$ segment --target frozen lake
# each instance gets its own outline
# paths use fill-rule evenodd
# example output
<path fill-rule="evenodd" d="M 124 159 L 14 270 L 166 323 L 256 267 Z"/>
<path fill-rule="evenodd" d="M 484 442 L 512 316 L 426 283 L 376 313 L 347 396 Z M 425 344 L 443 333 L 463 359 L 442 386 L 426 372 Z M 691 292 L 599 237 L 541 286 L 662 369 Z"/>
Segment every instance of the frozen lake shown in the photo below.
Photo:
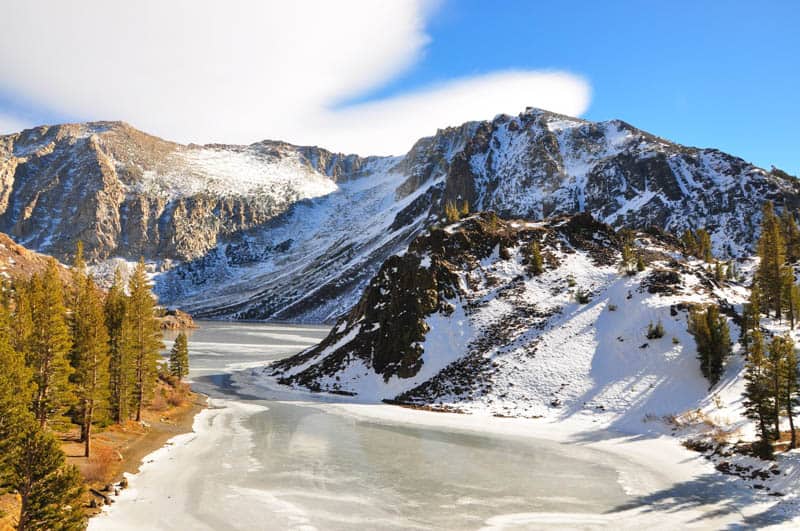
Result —
<path fill-rule="evenodd" d="M 672 528 L 685 525 L 717 528 L 743 519 L 731 500 L 743 502 L 737 486 L 713 473 L 697 477 L 704 465 L 671 440 L 611 442 L 600 436 L 595 440 L 564 442 L 555 437 L 530 436 L 524 433 L 536 420 L 480 418 L 413 411 L 386 405 L 346 406 L 342 398 L 320 399 L 276 389 L 238 391 L 230 385 L 230 371 L 259 365 L 293 353 L 319 341 L 328 331 L 323 327 L 204 322 L 190 335 L 191 371 L 194 389 L 211 397 L 211 407 L 197 417 L 194 434 L 181 435 L 175 443 L 152 456 L 109 512 L 91 521 L 91 529 L 318 529 L 322 530 L 439 529 L 638 528 Z M 677 454 L 674 470 L 662 466 Z M 652 466 L 641 465 L 652 457 Z"/>

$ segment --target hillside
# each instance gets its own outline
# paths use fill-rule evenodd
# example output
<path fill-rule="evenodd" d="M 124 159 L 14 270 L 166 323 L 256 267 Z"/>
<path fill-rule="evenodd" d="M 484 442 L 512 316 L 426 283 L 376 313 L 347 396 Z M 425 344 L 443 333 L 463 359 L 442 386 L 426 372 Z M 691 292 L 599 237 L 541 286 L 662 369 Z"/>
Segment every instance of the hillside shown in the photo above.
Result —
<path fill-rule="evenodd" d="M 162 301 L 202 317 L 331 322 L 352 306 L 385 259 L 404 250 L 415 237 L 438 220 L 447 201 L 468 202 L 474 210 L 494 210 L 504 218 L 534 219 L 585 212 L 612 226 L 642 228 L 653 224 L 677 234 L 688 228 L 708 227 L 718 256 L 749 254 L 758 232 L 760 206 L 766 198 L 795 209 L 798 205 L 798 183 L 777 172 L 771 173 L 717 150 L 690 148 L 667 141 L 619 121 L 593 123 L 531 108 L 520 114 L 444 129 L 420 141 L 405 155 L 397 157 L 363 157 L 330 153 L 324 149 L 264 140 L 248 146 L 176 144 L 147 135 L 123 123 L 109 122 L 42 127 L 0 138 L 0 228 L 28 247 L 65 259 L 79 238 L 85 243 L 89 257 L 98 264 L 116 257 L 132 261 L 143 255 L 158 270 L 157 289 Z"/>
<path fill-rule="evenodd" d="M 35 273 L 38 273 L 44 270 L 50 257 L 31 251 L 16 243 L 6 234 L 0 233 L 0 276 L 7 280 L 19 280 L 26 279 Z M 62 266 L 63 278 L 66 282 L 69 278 L 68 269 Z"/>
<path fill-rule="evenodd" d="M 630 276 L 619 273 L 621 237 L 610 227 L 585 215 L 553 218 L 543 222 L 501 221 L 491 213 L 474 215 L 461 222 L 432 229 L 415 240 L 405 255 L 388 259 L 356 305 L 320 345 L 263 369 L 282 384 L 350 395 L 363 402 L 386 400 L 441 409 L 529 417 L 566 417 L 585 414 L 619 427 L 641 423 L 645 417 L 678 414 L 701 404 L 709 394 L 709 382 L 701 375 L 693 337 L 688 333 L 687 318 L 689 305 L 715 303 L 731 308 L 746 297 L 746 289 L 735 282 L 717 282 L 701 262 L 684 259 L 671 237 L 656 231 L 636 233 L 635 244 L 647 268 Z M 542 275 L 532 275 L 527 249 L 532 241 L 539 242 L 546 267 Z M 661 322 L 666 333 L 661 338 L 647 339 L 648 326 Z M 735 339 L 738 328 L 731 322 Z"/>

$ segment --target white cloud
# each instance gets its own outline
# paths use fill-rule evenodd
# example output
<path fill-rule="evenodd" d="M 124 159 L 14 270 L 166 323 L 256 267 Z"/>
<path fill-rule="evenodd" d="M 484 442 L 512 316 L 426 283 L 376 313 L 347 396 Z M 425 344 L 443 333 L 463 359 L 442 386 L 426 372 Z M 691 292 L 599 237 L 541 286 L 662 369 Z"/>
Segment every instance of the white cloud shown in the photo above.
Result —
<path fill-rule="evenodd" d="M 452 81 L 438 86 L 389 99 L 355 106 L 323 115 L 316 130 L 324 140 L 323 145 L 332 149 L 380 154 L 404 153 L 419 137 L 431 135 L 439 128 L 472 120 L 489 119 L 500 113 L 516 114 L 531 105 L 575 117 L 586 111 L 590 98 L 589 84 L 580 77 L 560 72 L 511 71 Z"/>
<path fill-rule="evenodd" d="M 24 94 L 26 101 L 77 119 L 123 119 L 146 131 L 180 141 L 249 142 L 269 137 L 363 153 L 404 151 L 415 138 L 435 132 L 435 128 L 472 119 L 486 119 L 500 112 L 517 112 L 529 104 L 567 113 L 580 114 L 588 106 L 589 88 L 583 80 L 563 73 L 508 72 L 454 81 L 391 99 L 342 108 L 336 104 L 382 86 L 418 61 L 428 41 L 424 23 L 436 6 L 432 1 L 298 0 L 283 2 L 252 2 L 245 0 L 138 0 L 134 2 L 29 0 L 15 3 L 12 15 L 0 18 L 0 90 L 8 94 Z"/>

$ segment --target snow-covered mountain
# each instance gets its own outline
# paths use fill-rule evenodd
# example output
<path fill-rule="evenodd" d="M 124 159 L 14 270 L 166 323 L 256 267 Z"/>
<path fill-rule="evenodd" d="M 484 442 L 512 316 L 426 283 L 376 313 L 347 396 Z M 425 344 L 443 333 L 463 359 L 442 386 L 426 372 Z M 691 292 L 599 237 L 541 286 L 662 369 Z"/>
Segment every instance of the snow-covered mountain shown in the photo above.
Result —
<path fill-rule="evenodd" d="M 685 259 L 669 235 L 638 232 L 634 244 L 646 265 L 646 270 L 629 276 L 619 272 L 621 242 L 615 230 L 584 215 L 554 218 L 544 222 L 502 221 L 489 214 L 476 214 L 459 223 L 433 229 L 417 238 L 406 254 L 388 259 L 359 302 L 318 346 L 260 370 L 287 385 L 356 396 L 359 401 L 397 400 L 403 403 L 508 416 L 553 417 L 576 414 L 607 415 L 616 423 L 641 422 L 644 417 L 678 414 L 707 401 L 709 383 L 700 373 L 694 340 L 688 331 L 687 318 L 689 305 L 714 303 L 730 309 L 747 298 L 747 290 L 736 282 L 717 282 L 702 263 Z M 539 242 L 546 267 L 541 275 L 532 275 L 526 250 L 533 241 Z M 663 337 L 647 339 L 648 327 L 663 324 Z M 733 360 L 731 370 L 741 369 L 741 362 Z M 734 340 L 738 327 L 731 326 Z"/>
<path fill-rule="evenodd" d="M 555 215 L 587 212 L 610 225 L 640 228 L 653 225 L 678 233 L 687 228 L 708 227 L 719 255 L 749 252 L 757 235 L 761 205 L 766 198 L 795 209 L 798 205 L 798 183 L 716 150 L 682 147 L 618 121 L 595 123 L 530 108 L 521 114 L 439 130 L 435 136 L 421 139 L 404 157 L 361 157 L 267 141 L 245 146 L 184 146 L 149 136 L 121 123 L 96 123 L 43 127 L 0 138 L 0 228 L 31 248 L 67 259 L 80 239 L 95 263 L 115 257 L 131 260 L 142 256 L 155 264 L 160 299 L 204 317 L 331 321 L 355 304 L 366 285 L 387 257 L 403 252 L 411 241 L 439 219 L 446 201 L 468 202 L 474 210 L 494 210 L 505 218 L 540 219 Z"/>

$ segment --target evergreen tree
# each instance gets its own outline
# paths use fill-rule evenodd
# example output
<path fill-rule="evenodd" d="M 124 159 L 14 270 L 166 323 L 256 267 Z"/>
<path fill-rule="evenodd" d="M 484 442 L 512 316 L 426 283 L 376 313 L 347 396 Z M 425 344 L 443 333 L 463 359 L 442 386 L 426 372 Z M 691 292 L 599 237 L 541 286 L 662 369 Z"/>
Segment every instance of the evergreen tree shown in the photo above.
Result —
<path fill-rule="evenodd" d="M 115 272 L 114 281 L 106 297 L 105 309 L 106 325 L 109 337 L 109 406 L 112 419 L 117 423 L 121 423 L 129 418 L 135 372 L 131 347 L 132 330 L 130 320 L 128 316 L 128 298 L 125 293 L 121 272 L 118 268 Z"/>
<path fill-rule="evenodd" d="M 12 286 L 14 293 L 13 301 L 12 330 L 12 346 L 17 352 L 22 353 L 28 359 L 32 342 L 33 330 L 33 310 L 32 306 L 34 301 L 33 288 L 33 281 L 18 281 Z"/>
<path fill-rule="evenodd" d="M 634 235 L 633 231 L 626 229 L 620 231 L 622 243 L 621 248 L 621 261 L 620 268 L 621 272 L 627 275 L 632 275 L 636 269 L 636 255 L 633 249 Z"/>
<path fill-rule="evenodd" d="M 74 466 L 66 466 L 64 455 L 58 442 L 52 434 L 31 422 L 30 426 L 21 436 L 11 458 L 13 465 L 10 480 L 11 485 L 19 494 L 21 501 L 20 515 L 17 524 L 17 529 L 21 531 L 36 530 L 81 530 L 85 528 L 86 520 L 80 501 L 84 488 L 80 474 Z"/>
<path fill-rule="evenodd" d="M 8 301 L 4 301 L 0 308 L 0 491 L 8 482 L 8 474 L 11 468 L 12 451 L 17 445 L 19 438 L 25 427 L 31 424 L 33 419 L 29 409 L 33 394 L 30 369 L 25 365 L 24 353 L 14 349 L 12 338 L 14 334 Z"/>
<path fill-rule="evenodd" d="M 794 408 L 797 404 L 798 400 L 798 364 L 793 341 L 788 335 L 780 338 L 780 344 L 778 347 L 781 351 L 782 362 L 780 366 L 781 370 L 780 378 L 782 381 L 782 395 L 780 399 L 782 403 L 782 407 L 788 418 L 791 437 L 791 449 L 797 448 L 797 442 L 794 424 Z"/>
<path fill-rule="evenodd" d="M 34 275 L 31 281 L 31 292 L 32 304 L 30 304 L 32 330 L 28 355 L 28 364 L 32 369 L 36 391 L 34 395 L 33 410 L 37 420 L 44 428 L 50 419 L 61 412 L 69 405 L 72 398 L 69 377 L 72 372 L 68 359 L 71 347 L 71 340 L 64 301 L 63 286 L 59 276 L 58 266 L 55 260 L 51 258 L 44 273 L 40 275 Z"/>
<path fill-rule="evenodd" d="M 90 457 L 91 429 L 98 409 L 106 405 L 108 396 L 109 342 L 100 290 L 89 275 L 85 275 L 82 281 L 82 285 L 77 288 L 78 294 L 73 312 L 73 351 L 74 369 L 73 380 L 76 386 L 76 392 L 79 403 L 81 429 L 85 457 Z"/>
<path fill-rule="evenodd" d="M 715 264 L 714 276 L 716 281 L 718 282 L 722 282 L 725 278 L 724 270 L 722 265 L 720 261 L 716 261 Z"/>
<path fill-rule="evenodd" d="M 713 262 L 713 257 L 710 233 L 706 230 L 701 228 L 696 230 L 695 237 L 697 244 L 697 257 L 708 263 Z"/>
<path fill-rule="evenodd" d="M 445 210 L 445 216 L 448 223 L 453 223 L 457 221 L 461 218 L 461 214 L 458 208 L 456 203 L 452 201 L 448 201 L 445 205 L 444 212 Z"/>
<path fill-rule="evenodd" d="M 781 280 L 783 287 L 782 299 L 784 306 L 785 316 L 789 321 L 791 329 L 794 329 L 796 320 L 800 309 L 800 290 L 795 283 L 795 279 L 793 269 L 787 266 L 782 268 L 781 272 L 782 276 Z"/>
<path fill-rule="evenodd" d="M 637 272 L 641 272 L 645 271 L 646 267 L 642 256 L 641 253 L 637 253 L 636 262 L 636 270 Z"/>
<path fill-rule="evenodd" d="M 169 364 L 169 369 L 171 374 L 181 380 L 188 375 L 189 367 L 188 343 L 186 334 L 184 332 L 180 332 L 176 338 L 170 353 Z"/>
<path fill-rule="evenodd" d="M 791 263 L 795 263 L 800 257 L 800 234 L 794 216 L 785 206 L 781 216 L 781 224 L 784 238 L 787 260 Z"/>
<path fill-rule="evenodd" d="M 773 421 L 775 425 L 775 437 L 779 439 L 780 433 L 780 416 L 784 403 L 785 389 L 787 385 L 785 378 L 785 366 L 788 354 L 793 348 L 793 342 L 787 337 L 775 336 L 770 343 L 766 364 L 767 373 L 769 377 L 770 391 L 772 400 L 773 412 Z"/>
<path fill-rule="evenodd" d="M 762 217 L 761 234 L 758 244 L 758 252 L 760 260 L 759 267 L 756 273 L 756 280 L 762 293 L 764 309 L 767 314 L 771 311 L 775 313 L 775 317 L 780 318 L 783 307 L 782 295 L 783 291 L 783 269 L 785 261 L 785 248 L 780 223 L 774 213 L 772 203 L 765 202 Z"/>
<path fill-rule="evenodd" d="M 133 400 L 133 406 L 136 413 L 135 420 L 140 422 L 142 409 L 154 386 L 157 375 L 157 365 L 159 357 L 159 352 L 162 346 L 160 328 L 155 316 L 155 301 L 151 292 L 151 287 L 146 275 L 144 260 L 140 259 L 129 282 L 129 303 L 128 314 L 132 328 L 131 343 L 135 372 Z"/>
<path fill-rule="evenodd" d="M 724 316 L 719 314 L 719 306 L 713 305 L 704 310 L 693 310 L 690 315 L 690 324 L 689 329 L 695 338 L 697 346 L 698 358 L 701 363 L 701 370 L 703 374 L 710 382 L 713 387 L 722 375 L 724 363 L 731 351 L 729 331 L 727 321 Z"/>
<path fill-rule="evenodd" d="M 528 250 L 529 270 L 532 275 L 536 276 L 541 275 L 544 271 L 544 263 L 539 243 L 535 240 L 529 244 Z"/>
<path fill-rule="evenodd" d="M 762 457 L 772 457 L 772 447 L 770 441 L 775 438 L 772 428 L 774 424 L 774 398 L 770 389 L 770 378 L 764 353 L 763 339 L 759 328 L 755 328 L 752 334 L 746 367 L 745 378 L 744 404 L 746 416 L 756 422 L 760 440 L 757 450 Z"/>
<path fill-rule="evenodd" d="M 87 275 L 85 262 L 83 252 L 83 245 L 81 241 L 79 241 L 76 247 L 76 253 L 73 262 L 71 274 L 72 280 L 70 288 L 71 294 L 70 306 L 74 308 L 77 304 L 77 300 L 82 291 L 84 280 Z"/>
<path fill-rule="evenodd" d="M 684 249 L 684 253 L 689 256 L 698 256 L 697 247 L 697 241 L 692 231 L 688 229 L 683 233 L 681 239 Z"/>
<path fill-rule="evenodd" d="M 760 332 L 760 301 L 762 297 L 757 284 L 754 284 L 751 290 L 749 303 L 743 304 L 741 341 L 746 353 L 749 352 L 749 345 L 754 332 Z"/>
<path fill-rule="evenodd" d="M 735 266 L 735 260 L 730 260 L 726 268 L 726 279 L 730 281 L 737 281 L 737 274 Z"/>

